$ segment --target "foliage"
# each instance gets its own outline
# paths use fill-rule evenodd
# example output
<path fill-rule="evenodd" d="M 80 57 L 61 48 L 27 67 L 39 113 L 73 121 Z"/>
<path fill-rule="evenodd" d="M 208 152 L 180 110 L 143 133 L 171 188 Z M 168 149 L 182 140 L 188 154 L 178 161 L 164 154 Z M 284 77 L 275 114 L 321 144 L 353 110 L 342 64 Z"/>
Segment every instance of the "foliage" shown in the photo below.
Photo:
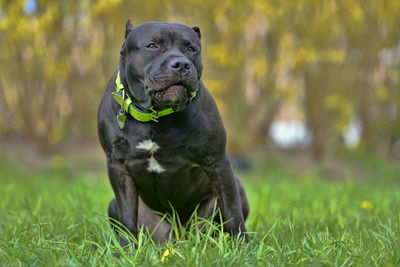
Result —
<path fill-rule="evenodd" d="M 400 5 L 397 1 L 377 0 L 362 2 L 356 0 L 242 1 L 229 0 L 221 1 L 176 0 L 172 1 L 129 1 L 117 0 L 69 1 L 29 0 L 37 5 L 33 11 L 26 11 L 26 0 L 7 1 L 1 0 L 0 5 L 0 95 L 0 134 L 20 133 L 43 146 L 56 144 L 68 135 L 94 137 L 96 108 L 109 78 L 116 68 L 126 19 L 131 18 L 135 24 L 153 20 L 176 22 L 199 26 L 203 34 L 204 81 L 216 99 L 225 121 L 231 151 L 239 153 L 264 142 L 265 133 L 277 110 L 284 105 L 296 106 L 305 117 L 314 137 L 313 150 L 317 156 L 340 143 L 340 137 L 351 121 L 360 120 L 363 127 L 362 146 L 371 151 L 387 153 L 400 135 L 399 120 L 400 92 L 399 87 L 400 67 Z"/>
<path fill-rule="evenodd" d="M 228 236 L 221 234 L 213 236 L 212 232 L 218 232 L 220 226 L 205 222 L 205 232 L 187 230 L 178 241 L 155 245 L 143 230 L 136 241 L 138 249 L 121 249 L 109 225 L 106 216 L 106 208 L 113 194 L 106 179 L 98 179 L 95 174 L 79 170 L 66 158 L 67 163 L 61 167 L 55 159 L 48 168 L 34 171 L 22 169 L 4 160 L 0 162 L 0 193 L 3 197 L 0 206 L 0 262 L 7 265 L 119 265 L 159 266 L 163 260 L 165 265 L 180 266 L 198 266 L 221 265 L 225 266 L 252 265 L 326 265 L 331 266 L 346 265 L 359 265 L 398 266 L 400 262 L 399 246 L 400 215 L 398 209 L 400 200 L 398 175 L 389 178 L 388 168 L 396 168 L 398 174 L 400 169 L 376 158 L 360 155 L 359 160 L 379 167 L 373 175 L 378 175 L 379 180 L 369 178 L 363 181 L 351 180 L 330 181 L 324 179 L 324 174 L 318 168 L 300 172 L 288 169 L 286 164 L 274 158 L 259 159 L 253 171 L 241 174 L 250 202 L 251 210 L 247 225 L 252 243 L 246 245 L 235 242 Z"/>

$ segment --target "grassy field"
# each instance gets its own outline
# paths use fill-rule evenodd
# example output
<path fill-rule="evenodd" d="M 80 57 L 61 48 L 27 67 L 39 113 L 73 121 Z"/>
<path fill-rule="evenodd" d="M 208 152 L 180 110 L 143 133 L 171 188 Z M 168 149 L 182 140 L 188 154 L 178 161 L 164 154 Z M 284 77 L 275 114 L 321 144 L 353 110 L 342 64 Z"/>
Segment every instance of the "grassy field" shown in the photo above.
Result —
<path fill-rule="evenodd" d="M 281 161 L 269 158 L 256 161 L 251 171 L 240 174 L 249 197 L 251 212 L 246 224 L 252 242 L 247 245 L 232 241 L 227 235 L 211 235 L 212 230 L 219 227 L 208 223 L 203 232 L 187 233 L 177 241 L 159 245 L 153 243 L 147 234 L 141 233 L 137 241 L 138 248 L 121 249 L 108 224 L 105 211 L 113 194 L 104 173 L 98 174 L 69 164 L 69 159 L 55 157 L 47 168 L 29 170 L 3 158 L 0 162 L 0 265 L 38 265 L 42 266 L 121 265 L 156 266 L 160 265 L 197 266 L 217 265 L 222 266 L 310 265 L 337 266 L 396 266 L 400 265 L 400 167 L 377 158 L 365 156 L 355 157 L 343 155 L 345 161 L 351 161 L 366 173 L 361 178 L 329 173 L 315 165 L 299 170 L 289 168 Z"/>

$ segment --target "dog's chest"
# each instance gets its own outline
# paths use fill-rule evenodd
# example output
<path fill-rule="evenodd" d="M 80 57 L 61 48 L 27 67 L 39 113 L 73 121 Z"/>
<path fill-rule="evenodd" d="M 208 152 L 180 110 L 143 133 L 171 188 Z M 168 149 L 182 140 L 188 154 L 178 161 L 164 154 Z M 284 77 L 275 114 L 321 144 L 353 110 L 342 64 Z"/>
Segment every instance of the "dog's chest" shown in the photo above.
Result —
<path fill-rule="evenodd" d="M 190 199 L 197 194 L 201 195 L 209 193 L 208 180 L 204 174 L 200 166 L 191 160 L 190 153 L 186 150 L 186 146 L 179 142 L 162 142 L 150 139 L 142 139 L 134 144 L 135 156 L 127 160 L 125 164 L 129 172 L 132 176 L 143 200 L 147 205 L 153 209 L 161 211 L 163 210 L 162 206 L 166 203 L 171 203 L 178 208 L 183 204 L 182 199 Z M 169 204 L 165 205 L 169 209 Z"/>
<path fill-rule="evenodd" d="M 148 172 L 153 173 L 158 173 L 158 174 L 162 173 L 166 170 L 156 158 L 155 155 L 157 151 L 161 148 L 159 144 L 158 144 L 154 141 L 150 139 L 145 139 L 136 144 L 135 148 L 138 150 L 144 151 L 148 153 L 147 162 L 144 164 L 147 164 L 146 169 Z"/>
<path fill-rule="evenodd" d="M 131 174 L 137 174 L 138 176 L 161 175 L 166 176 L 178 172 L 183 169 L 193 167 L 193 163 L 189 159 L 188 152 L 182 142 L 176 141 L 171 141 L 169 142 L 141 136 L 140 138 L 132 138 L 118 137 L 113 143 L 113 155 L 116 160 L 126 165 L 130 171 Z"/>

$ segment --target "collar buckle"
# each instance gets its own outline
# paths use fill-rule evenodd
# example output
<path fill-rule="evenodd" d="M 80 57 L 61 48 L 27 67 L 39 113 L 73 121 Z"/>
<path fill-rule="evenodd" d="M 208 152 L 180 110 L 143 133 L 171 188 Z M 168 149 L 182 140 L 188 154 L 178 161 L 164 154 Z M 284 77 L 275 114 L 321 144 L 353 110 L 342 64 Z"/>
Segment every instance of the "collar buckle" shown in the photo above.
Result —
<path fill-rule="evenodd" d="M 155 110 L 154 109 L 152 105 L 149 109 L 151 112 L 151 116 L 152 116 L 151 120 L 155 122 L 158 122 L 158 117 L 159 119 L 158 112 Z"/>
<path fill-rule="evenodd" d="M 155 122 L 158 122 L 158 119 L 159 117 L 156 111 L 153 111 L 151 115 L 152 115 L 152 116 L 151 120 Z"/>

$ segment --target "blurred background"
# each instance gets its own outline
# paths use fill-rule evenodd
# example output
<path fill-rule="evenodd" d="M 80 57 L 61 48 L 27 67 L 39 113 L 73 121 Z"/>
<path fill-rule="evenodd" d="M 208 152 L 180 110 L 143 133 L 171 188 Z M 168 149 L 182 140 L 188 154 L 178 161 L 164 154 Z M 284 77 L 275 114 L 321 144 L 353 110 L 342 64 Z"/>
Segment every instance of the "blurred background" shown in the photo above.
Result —
<path fill-rule="evenodd" d="M 63 167 L 68 155 L 81 163 L 97 157 L 99 169 L 105 167 L 104 156 L 97 141 L 96 110 L 108 81 L 118 65 L 119 51 L 123 41 L 126 20 L 131 19 L 134 26 L 149 21 L 176 22 L 199 27 L 202 33 L 203 80 L 217 101 L 228 135 L 228 149 L 237 168 L 251 168 L 252 159 L 265 156 L 282 159 L 284 163 L 300 168 L 314 163 L 335 170 L 347 169 L 349 160 L 361 155 L 397 164 L 400 157 L 400 1 L 386 0 L 361 1 L 357 0 L 326 1 L 304 0 L 290 1 L 196 0 L 152 1 L 94 0 L 88 1 L 68 0 L 0 0 L 0 157 L 16 158 L 20 162 L 29 162 L 35 165 L 43 163 Z"/>

